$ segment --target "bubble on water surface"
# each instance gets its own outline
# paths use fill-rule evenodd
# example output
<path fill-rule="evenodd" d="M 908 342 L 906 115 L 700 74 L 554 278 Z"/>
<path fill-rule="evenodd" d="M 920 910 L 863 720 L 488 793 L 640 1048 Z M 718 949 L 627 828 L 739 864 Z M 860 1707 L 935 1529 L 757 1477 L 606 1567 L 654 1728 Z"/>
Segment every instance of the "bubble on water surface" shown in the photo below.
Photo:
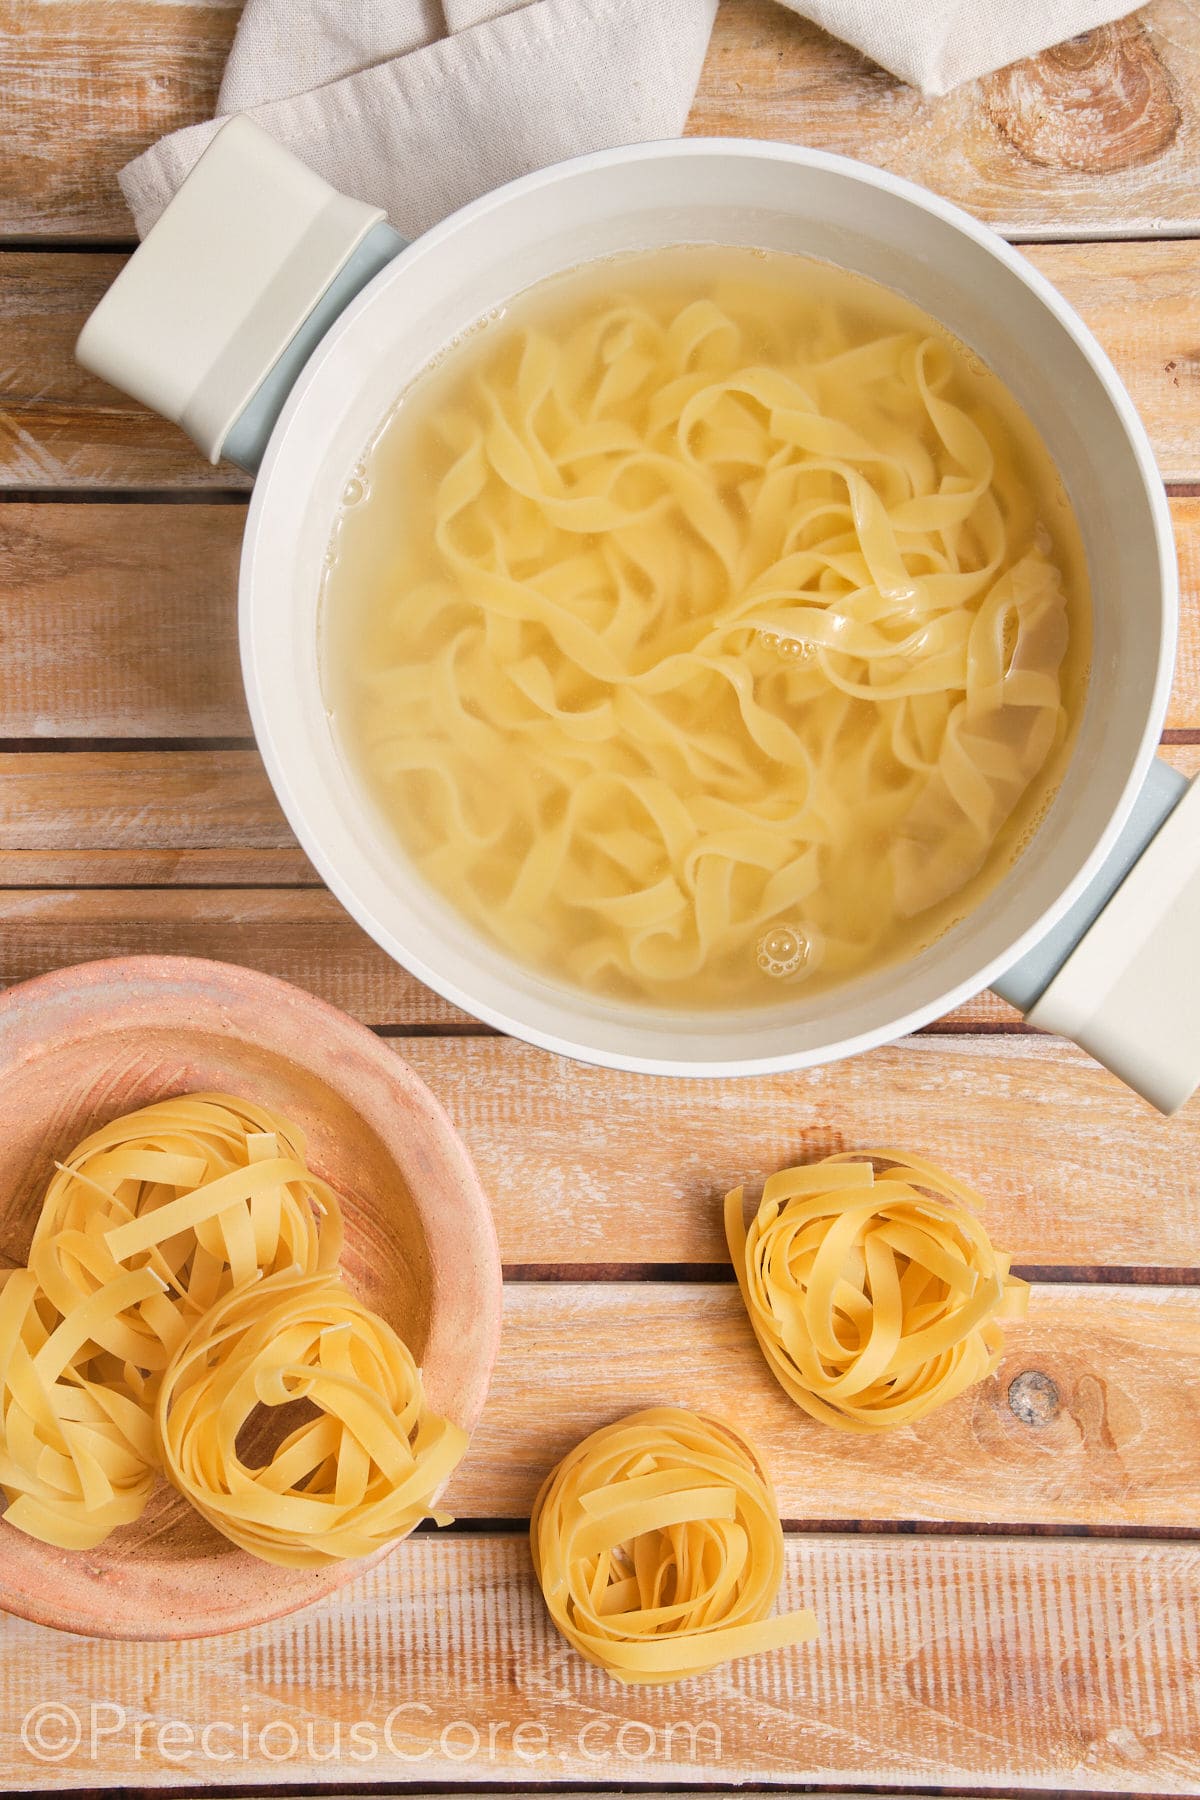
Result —
<path fill-rule="evenodd" d="M 761 645 L 787 661 L 797 663 L 811 661 L 816 654 L 815 646 L 802 639 L 760 629 L 756 634 Z"/>
<path fill-rule="evenodd" d="M 806 967 L 812 953 L 812 939 L 802 926 L 793 924 L 778 924 L 769 928 L 759 939 L 756 948 L 758 967 L 769 976 L 782 979 L 795 974 Z"/>

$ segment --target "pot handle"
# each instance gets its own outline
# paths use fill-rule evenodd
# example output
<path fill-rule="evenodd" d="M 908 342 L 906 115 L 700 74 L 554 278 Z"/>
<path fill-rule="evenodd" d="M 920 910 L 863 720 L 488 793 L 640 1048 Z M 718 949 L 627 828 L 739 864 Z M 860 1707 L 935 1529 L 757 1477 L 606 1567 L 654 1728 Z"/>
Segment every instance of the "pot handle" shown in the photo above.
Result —
<path fill-rule="evenodd" d="M 996 991 L 1021 1009 L 1031 1024 L 1072 1039 L 1167 1116 L 1177 1111 L 1200 1083 L 1200 779 L 1192 783 L 1160 759 L 1154 762 L 1125 827 L 1098 874 L 1053 931 L 993 985 Z"/>
<path fill-rule="evenodd" d="M 251 121 L 239 115 L 223 126 L 83 327 L 74 352 L 80 364 L 183 427 L 214 464 L 224 457 L 254 474 L 289 391 L 321 338 L 356 294 L 406 246 L 378 209 L 340 194 Z"/>

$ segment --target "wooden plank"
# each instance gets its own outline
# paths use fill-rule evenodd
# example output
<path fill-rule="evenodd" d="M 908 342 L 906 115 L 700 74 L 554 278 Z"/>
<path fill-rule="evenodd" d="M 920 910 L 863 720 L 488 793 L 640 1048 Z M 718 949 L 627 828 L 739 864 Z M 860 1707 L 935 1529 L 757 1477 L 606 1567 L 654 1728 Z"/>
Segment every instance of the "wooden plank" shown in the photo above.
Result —
<path fill-rule="evenodd" d="M 0 986 L 26 980 L 67 963 L 96 958 L 150 953 L 206 956 L 258 968 L 313 991 L 368 1024 L 397 1030 L 466 1025 L 469 1016 L 433 993 L 379 949 L 320 884 L 302 852 L 182 848 L 153 851 L 20 851 L 0 853 Z M 984 993 L 946 1017 L 945 1028 L 955 1031 L 1017 1027 L 1020 1015 L 996 995 Z M 259 885 L 294 878 L 303 891 L 277 890 Z M 123 881 L 156 883 L 152 888 L 114 886 Z"/>
<path fill-rule="evenodd" d="M 261 760 L 254 749 L 202 749 L 183 751 L 0 752 L 0 887 L 111 887 L 137 884 L 214 886 L 319 885 L 319 878 L 294 840 L 271 791 Z"/>
<path fill-rule="evenodd" d="M 11 737 L 99 736 L 107 738 L 233 736 L 250 734 L 242 691 L 236 639 L 236 581 L 244 511 L 240 506 L 78 505 L 11 505 L 0 507 L 0 631 L 6 646 L 4 730 Z"/>
<path fill-rule="evenodd" d="M 772 1476 L 784 1520 L 972 1522 L 986 1517 L 991 1525 L 1194 1530 L 1200 1501 L 1200 1288 L 1036 1284 L 1027 1320 L 1007 1328 L 998 1373 L 925 1420 L 874 1439 L 843 1433 L 809 1420 L 779 1388 L 761 1357 L 735 1285 L 728 1282 L 510 1282 L 500 1352 L 472 1451 L 447 1484 L 445 1506 L 462 1520 L 525 1519 L 547 1470 L 580 1438 L 601 1423 L 646 1406 L 677 1405 L 738 1420 Z M 1028 1422 L 1013 1384 L 1031 1375 L 1053 1416 Z M 187 1507 L 174 1496 L 158 1525 Z"/>
<path fill-rule="evenodd" d="M 243 963 L 315 991 L 368 1024 L 398 1030 L 467 1025 L 468 1016 L 435 994 L 380 951 L 325 889 L 281 819 L 255 751 L 0 753 L 0 985 L 9 985 L 74 961 L 148 953 L 196 955 Z M 985 991 L 927 1029 L 958 1033 L 1019 1029 L 1020 1015 L 997 995 Z M 1165 757 L 1190 777 L 1200 771 L 1200 745 L 1167 745 Z"/>
<path fill-rule="evenodd" d="M 1082 316 L 1113 361 L 1149 433 L 1165 481 L 1190 483 L 1200 478 L 1200 352 L 1197 333 L 1200 322 L 1200 239 L 1167 242 L 1030 245 L 1025 253 Z"/>
<path fill-rule="evenodd" d="M 397 1030 L 466 1025 L 468 1016 L 430 991 L 379 949 L 323 887 L 301 851 L 180 847 L 171 849 L 0 851 L 0 986 L 27 979 L 67 963 L 95 958 L 150 953 L 205 956 L 245 964 L 310 989 L 369 1025 Z M 945 1030 L 1017 1029 L 1019 1013 L 996 995 L 985 992 L 947 1016 Z M 274 889 L 262 883 L 293 882 L 300 891 Z M 136 793 L 136 771 L 130 770 L 131 800 Z"/>
<path fill-rule="evenodd" d="M 92 958 L 149 953 L 207 956 L 246 964 L 312 989 L 369 1025 L 397 1030 L 466 1024 L 468 1015 L 436 995 L 386 956 L 322 887 L 302 851 L 184 848 L 149 851 L 0 851 L 0 927 L 8 940 L 0 943 L 0 986 L 28 979 L 63 964 Z M 1022 1028 L 1019 1012 L 990 991 L 966 1002 L 926 1030 L 1010 1030 Z M 273 890 L 270 883 L 288 883 L 307 892 Z"/>
<path fill-rule="evenodd" d="M 293 850 L 296 843 L 276 802 L 257 750 L 207 748 L 195 751 L 104 751 L 0 753 L 0 852 L 89 848 L 122 851 L 202 849 Z"/>
<path fill-rule="evenodd" d="M 388 1023 L 393 1011 L 411 1026 L 467 1024 L 467 1016 L 440 999 L 396 964 L 368 938 L 324 887 L 247 889 L 15 890 L 0 893 L 3 944 L 0 948 L 0 981 L 15 982 L 62 965 L 102 957 L 153 953 L 212 957 L 281 976 L 370 1023 Z"/>
<path fill-rule="evenodd" d="M 1176 662 L 1166 721 L 1167 729 L 1194 729 L 1200 722 L 1200 503 L 1199 499 L 1172 499 L 1171 504 L 1178 562 L 1180 605 Z"/>
<path fill-rule="evenodd" d="M 128 259 L 124 255 L 11 252 L 0 256 L 0 329 L 5 345 L 0 375 L 0 488 L 249 488 L 249 478 L 231 464 L 211 465 L 180 429 L 83 369 L 74 359 L 74 344 L 84 321 Z"/>
<path fill-rule="evenodd" d="M 198 750 L 177 752 L 40 752 L 0 754 L 0 985 L 27 979 L 71 961 L 150 952 L 207 956 L 241 962 L 310 988 L 371 1025 L 399 1029 L 465 1025 L 466 1017 L 385 956 L 321 887 L 314 870 L 288 833 L 254 750 Z M 1019 1013 L 993 993 L 983 993 L 948 1014 L 935 1029 L 955 1032 L 1018 1028 Z M 1200 745 L 1167 745 L 1166 758 L 1191 777 L 1200 769 Z M 285 884 L 308 892 L 270 891 L 271 884 Z"/>
<path fill-rule="evenodd" d="M 319 885 L 319 877 L 299 849 L 281 813 L 256 749 L 201 748 L 165 751 L 0 751 L 0 888 L 42 887 Z M 1191 778 L 1200 770 L 1200 744 L 1166 744 L 1164 757 Z M 1010 1016 L 999 1001 L 984 1012 L 959 1009 L 957 1023 L 995 1023 Z M 404 1024 L 404 1016 L 394 1010 L 402 995 L 388 1001 L 389 1012 L 371 1023 Z"/>
<path fill-rule="evenodd" d="M 1200 1192 L 1194 1179 L 1200 1134 L 1200 1104 L 1168 1123 L 1081 1052 L 1054 1039 L 1031 1034 L 1004 1038 L 921 1037 L 825 1068 L 745 1079 L 671 1080 L 587 1068 L 511 1040 L 407 1041 L 396 1046 L 447 1108 L 467 1140 L 496 1213 L 506 1263 L 726 1262 L 720 1214 L 721 1196 L 739 1182 L 756 1194 L 766 1174 L 846 1149 L 895 1144 L 938 1159 L 982 1192 L 993 1239 L 1023 1265 L 1196 1267 L 1200 1236 Z"/>
<path fill-rule="evenodd" d="M 800 143 L 853 156 L 926 184 L 1014 237 L 1061 238 L 1174 235 L 1196 230 L 1200 46 L 1193 0 L 1156 0 L 1129 18 L 929 101 L 815 27 L 766 0 L 728 0 L 722 6 L 688 126 L 689 134 L 752 136 Z"/>
<path fill-rule="evenodd" d="M 735 1285 L 588 1282 L 508 1285 L 500 1356 L 470 1456 L 450 1480 L 445 1504 L 460 1517 L 525 1517 L 547 1469 L 595 1425 L 644 1406 L 672 1404 L 736 1419 L 766 1460 L 784 1519 L 974 1521 L 1025 1527 L 1044 1524 L 1195 1528 L 1200 1504 L 1200 1289 L 1037 1284 L 1027 1321 L 1005 1328 L 1005 1353 L 996 1375 L 921 1422 L 871 1439 L 840 1432 L 807 1419 L 781 1390 L 760 1355 Z M 1046 1424 L 1025 1424 L 1009 1403 L 1010 1385 L 1029 1371 L 1048 1378 L 1058 1410 Z"/>
<path fill-rule="evenodd" d="M 141 851 L 132 846 L 124 850 L 49 850 L 0 852 L 0 894 L 5 889 L 108 889 L 139 885 L 187 888 L 241 889 L 266 886 L 317 887 L 320 881 L 301 849 L 164 849 Z M 0 898 L 0 920 L 5 902 Z"/>
<path fill-rule="evenodd" d="M 133 237 L 131 221 L 116 181 L 117 170 L 162 134 L 213 114 L 220 77 L 240 12 L 240 0 L 125 0 L 116 15 L 107 0 L 4 0 L 0 10 L 0 80 L 5 96 L 5 154 L 0 164 L 0 233 L 6 236 L 99 239 Z"/>
<path fill-rule="evenodd" d="M 818 1642 L 734 1664 L 680 1686 L 623 1688 L 565 1647 L 550 1625 L 519 1537 L 419 1535 L 345 1590 L 273 1627 L 173 1645 L 109 1645 L 0 1619 L 0 1676 L 7 1699 L 0 1725 L 0 1782 L 6 1789 L 295 1784 L 515 1784 L 521 1792 L 561 1781 L 717 1790 L 739 1783 L 914 1787 L 1193 1795 L 1200 1781 L 1200 1692 L 1195 1681 L 1200 1549 L 1184 1543 L 971 1540 L 817 1535 L 787 1540 L 781 1606 L 812 1605 L 823 1625 Z M 79 1713 L 81 1746 L 56 1763 L 33 1757 L 20 1735 L 30 1710 L 59 1703 Z"/>
<path fill-rule="evenodd" d="M 2 729 L 8 738 L 185 738 L 249 736 L 250 727 L 241 688 L 236 641 L 236 573 L 244 513 L 240 505 L 60 504 L 16 503 L 0 506 L 0 631 L 8 648 Z M 1200 729 L 1200 497 L 1178 497 L 1171 502 L 1180 559 L 1183 599 L 1178 660 L 1166 725 L 1178 729 Z"/>
<path fill-rule="evenodd" d="M 0 376 L 0 488 L 248 488 L 248 478 L 230 465 L 209 465 L 180 431 L 80 368 L 73 360 L 74 340 L 87 314 L 126 260 L 119 255 L 12 253 L 0 256 L 0 326 L 6 345 Z M 1200 284 L 1200 240 L 1170 242 L 1032 246 L 1029 257 L 1077 308 L 1112 356 L 1146 423 L 1165 478 L 1180 483 L 1200 479 L 1200 359 L 1197 354 L 1195 297 Z"/>
<path fill-rule="evenodd" d="M 931 102 L 769 0 L 724 0 L 688 128 L 695 134 L 751 135 L 795 141 L 854 155 L 929 184 L 1013 234 L 1059 237 L 1177 234 L 1195 229 L 1198 217 L 1194 180 L 1200 57 L 1190 0 L 1157 0 L 1133 18 Z M 167 131 L 211 115 L 238 8 L 235 0 L 136 0 L 122 8 L 119 34 L 104 0 L 6 0 L 0 19 L 6 104 L 6 155 L 0 177 L 0 234 L 101 240 L 130 236 L 130 222 L 114 177 L 121 165 Z"/>

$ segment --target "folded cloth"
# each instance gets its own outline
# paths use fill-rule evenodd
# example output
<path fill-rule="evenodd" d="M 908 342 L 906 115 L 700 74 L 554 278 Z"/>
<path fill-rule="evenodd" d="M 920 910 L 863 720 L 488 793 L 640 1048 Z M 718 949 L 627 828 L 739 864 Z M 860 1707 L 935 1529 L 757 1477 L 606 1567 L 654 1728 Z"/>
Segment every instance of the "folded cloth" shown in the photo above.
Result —
<path fill-rule="evenodd" d="M 412 237 L 468 200 L 517 175 L 584 151 L 681 134 L 694 96 L 718 0 L 351 0 L 246 0 L 218 99 L 219 118 L 169 134 L 121 171 L 120 184 L 142 236 L 152 225 L 226 116 L 244 111 L 341 191 L 382 207 L 399 231 Z M 930 95 L 1127 12 L 1128 0 L 872 0 L 780 0 Z"/>
<path fill-rule="evenodd" d="M 784 4 L 851 45 L 930 98 L 1130 12 L 1128 0 L 1113 5 L 1101 0 L 908 0 L 908 4 L 895 4 L 895 0 L 780 0 Z"/>

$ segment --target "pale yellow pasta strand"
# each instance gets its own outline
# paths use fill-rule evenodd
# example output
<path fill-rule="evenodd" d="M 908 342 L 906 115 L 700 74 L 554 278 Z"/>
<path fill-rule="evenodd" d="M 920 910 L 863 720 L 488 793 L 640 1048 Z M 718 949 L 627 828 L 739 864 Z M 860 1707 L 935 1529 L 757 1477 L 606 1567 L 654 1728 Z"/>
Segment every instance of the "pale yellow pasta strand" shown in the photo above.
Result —
<path fill-rule="evenodd" d="M 125 1273 L 62 1318 L 48 1302 L 31 1270 L 8 1272 L 0 1289 L 0 1488 L 7 1502 L 4 1518 L 10 1526 L 60 1549 L 90 1550 L 116 1528 L 134 1522 L 145 1508 L 155 1476 L 156 1458 L 150 1417 L 134 1400 L 89 1377 L 89 1357 L 109 1321 L 133 1309 L 162 1286 L 148 1268 Z"/>
<path fill-rule="evenodd" d="M 335 1192 L 307 1170 L 303 1135 L 277 1112 L 227 1095 L 199 1093 L 169 1098 L 120 1117 L 89 1135 L 60 1166 L 49 1184 L 30 1248 L 29 1263 L 47 1300 L 65 1317 L 133 1269 L 151 1269 L 156 1279 L 138 1299 L 96 1323 L 93 1353 L 105 1357 L 105 1380 L 149 1400 L 164 1366 L 191 1323 L 228 1290 L 282 1269 L 329 1270 L 336 1267 L 343 1243 L 340 1207 Z"/>
<path fill-rule="evenodd" d="M 532 1511 L 530 1541 L 534 1566 L 551 1617 L 559 1630 L 580 1653 L 624 1683 L 659 1684 L 701 1674 L 730 1659 L 807 1641 L 819 1634 L 816 1619 L 808 1610 L 771 1617 L 783 1577 L 783 1540 L 773 1488 L 751 1448 L 731 1426 L 682 1409 L 662 1407 L 644 1410 L 592 1433 L 570 1452 L 543 1483 Z"/>
<path fill-rule="evenodd" d="M 979 1216 L 983 1201 L 968 1186 L 921 1158 L 891 1150 L 840 1153 L 815 1164 L 783 1170 L 766 1181 L 758 1209 L 747 1228 L 741 1187 L 726 1195 L 724 1217 L 727 1244 L 751 1324 L 772 1373 L 796 1404 L 815 1418 L 849 1432 L 868 1433 L 917 1421 L 995 1371 L 1003 1348 L 998 1321 L 1025 1315 L 1029 1284 L 1009 1274 L 1009 1258 L 993 1249 Z"/>
<path fill-rule="evenodd" d="M 219 1300 L 177 1349 L 158 1392 L 156 1424 L 164 1474 L 220 1533 L 259 1558 L 288 1567 L 312 1567 L 376 1553 L 430 1514 L 435 1495 L 466 1450 L 466 1432 L 427 1407 L 419 1370 L 409 1349 L 391 1328 L 328 1274 L 276 1274 Z M 302 1401 L 313 1416 L 290 1431 L 259 1464 L 238 1440 L 259 1408 L 285 1408 Z"/>

